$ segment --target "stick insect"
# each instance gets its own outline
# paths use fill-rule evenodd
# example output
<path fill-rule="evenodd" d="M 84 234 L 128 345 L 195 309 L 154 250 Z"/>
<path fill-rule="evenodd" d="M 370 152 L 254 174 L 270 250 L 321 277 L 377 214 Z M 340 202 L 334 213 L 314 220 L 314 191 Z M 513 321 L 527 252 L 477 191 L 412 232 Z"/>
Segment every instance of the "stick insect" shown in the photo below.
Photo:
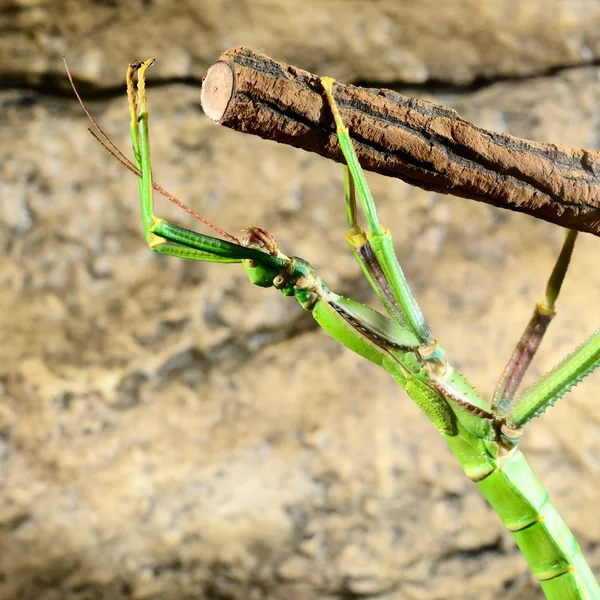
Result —
<path fill-rule="evenodd" d="M 101 143 L 139 177 L 139 190 L 144 234 L 149 248 L 159 254 L 200 261 L 241 264 L 253 285 L 276 288 L 285 296 L 293 297 L 332 338 L 387 371 L 434 425 L 458 459 L 466 474 L 478 487 L 513 536 L 549 600 L 600 600 L 600 588 L 574 537 L 550 501 L 547 492 L 533 474 L 518 446 L 525 425 L 552 405 L 600 364 L 600 328 L 520 397 L 515 394 L 555 312 L 555 303 L 568 267 L 576 237 L 575 231 L 569 231 L 547 286 L 545 299 L 538 304 L 498 383 L 491 405 L 447 362 L 444 349 L 434 337 L 396 258 L 390 232 L 380 224 L 372 195 L 335 101 L 335 80 L 325 77 L 318 79 L 329 107 L 346 164 L 343 168 L 348 242 L 360 267 L 385 308 L 388 316 L 331 291 L 305 259 L 283 255 L 273 237 L 265 228 L 247 227 L 242 243 L 182 204 L 152 180 L 145 72 L 154 59 L 130 65 L 127 72 L 127 91 L 135 165 L 128 161 L 99 128 L 76 93 L 91 121 L 106 141 Z M 184 229 L 153 215 L 153 188 L 225 237 L 221 239 Z M 366 232 L 359 225 L 359 204 L 369 225 Z"/>

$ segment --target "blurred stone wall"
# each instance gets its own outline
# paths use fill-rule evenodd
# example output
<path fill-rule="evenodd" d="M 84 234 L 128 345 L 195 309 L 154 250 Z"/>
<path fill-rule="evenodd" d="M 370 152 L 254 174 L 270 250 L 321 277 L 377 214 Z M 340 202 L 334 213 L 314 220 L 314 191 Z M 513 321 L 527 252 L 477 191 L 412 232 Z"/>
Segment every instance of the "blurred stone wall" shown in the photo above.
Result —
<path fill-rule="evenodd" d="M 424 417 L 387 375 L 329 340 L 306 312 L 274 291 L 253 288 L 236 265 L 207 265 L 154 256 L 143 243 L 135 179 L 100 148 L 86 131 L 88 122 L 68 88 L 60 57 L 65 53 L 93 113 L 121 148 L 130 148 L 123 78 L 128 62 L 155 56 L 149 93 L 154 171 L 158 182 L 231 233 L 250 224 L 269 228 L 285 252 L 309 259 L 333 289 L 377 306 L 344 242 L 343 190 L 338 166 L 316 156 L 219 128 L 202 116 L 198 86 L 205 69 L 229 46 L 248 44 L 274 57 L 347 82 L 385 86 L 451 106 L 477 125 L 533 139 L 599 148 L 600 5 L 592 0 L 328 1 L 238 1 L 0 0 L 0 574 L 2 600 L 191 599 L 234 600 L 333 598 L 527 600 L 542 596 L 511 538 Z M 397 252 L 438 339 L 447 347 L 451 361 L 488 396 L 544 285 L 564 235 L 550 224 L 469 201 L 426 193 L 394 180 L 368 175 L 384 222 L 394 232 Z M 600 377 L 596 373 L 529 427 L 521 447 L 575 534 L 596 573 L 600 573 Z M 581 236 L 555 321 L 527 381 L 532 382 L 598 326 L 598 238 Z M 158 197 L 156 213 L 190 228 L 197 226 L 187 215 Z"/>

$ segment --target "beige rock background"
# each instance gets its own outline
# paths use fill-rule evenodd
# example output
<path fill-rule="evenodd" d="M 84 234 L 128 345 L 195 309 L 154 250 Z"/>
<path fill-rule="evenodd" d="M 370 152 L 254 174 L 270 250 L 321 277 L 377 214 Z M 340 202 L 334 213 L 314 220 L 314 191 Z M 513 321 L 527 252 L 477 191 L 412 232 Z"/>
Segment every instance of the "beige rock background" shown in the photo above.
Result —
<path fill-rule="evenodd" d="M 237 266 L 204 265 L 155 256 L 143 245 L 135 181 L 86 134 L 87 121 L 66 86 L 59 55 L 66 53 L 95 115 L 120 147 L 129 148 L 122 76 L 128 62 L 153 55 L 159 59 L 149 76 L 154 172 L 163 185 L 230 232 L 251 224 L 267 226 L 287 252 L 309 259 L 333 289 L 376 305 L 344 243 L 343 193 L 338 166 L 319 157 L 219 128 L 201 115 L 198 79 L 224 48 L 249 44 L 279 59 L 350 82 L 384 85 L 450 105 L 475 124 L 534 139 L 599 148 L 600 6 L 592 0 L 399 2 L 342 1 L 166 2 L 0 0 L 0 243 L 0 596 L 1 600 L 190 599 L 528 599 L 542 598 L 512 540 L 431 427 L 388 376 L 330 341 L 295 303 L 270 290 L 254 289 Z M 383 222 L 393 230 L 399 255 L 432 326 L 453 361 L 487 396 L 544 286 L 563 234 L 549 224 L 468 201 L 431 194 L 370 174 Z M 529 427 L 521 447 L 576 536 L 596 573 L 600 575 L 600 378 L 596 373 Z M 582 235 L 553 326 L 530 375 L 531 382 L 598 326 L 598 239 Z M 194 228 L 187 215 L 158 198 L 157 214 Z"/>

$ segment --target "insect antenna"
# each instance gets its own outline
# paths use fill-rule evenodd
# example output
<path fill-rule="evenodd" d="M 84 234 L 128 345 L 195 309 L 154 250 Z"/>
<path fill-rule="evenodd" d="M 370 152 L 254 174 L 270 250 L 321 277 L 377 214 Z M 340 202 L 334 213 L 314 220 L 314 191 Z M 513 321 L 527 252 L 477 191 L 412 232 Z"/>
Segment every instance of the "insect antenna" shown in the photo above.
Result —
<path fill-rule="evenodd" d="M 104 149 L 116 159 L 125 167 L 138 177 L 141 177 L 141 172 L 113 142 L 100 126 L 91 114 L 77 90 L 65 56 L 63 56 L 63 60 L 66 72 L 73 90 L 80 104 L 86 115 L 100 135 L 99 135 L 90 128 L 88 130 Z M 184 210 L 193 217 L 205 224 L 214 231 L 233 243 L 240 245 L 239 240 L 193 210 L 153 180 L 152 185 L 153 189 L 180 208 Z"/>

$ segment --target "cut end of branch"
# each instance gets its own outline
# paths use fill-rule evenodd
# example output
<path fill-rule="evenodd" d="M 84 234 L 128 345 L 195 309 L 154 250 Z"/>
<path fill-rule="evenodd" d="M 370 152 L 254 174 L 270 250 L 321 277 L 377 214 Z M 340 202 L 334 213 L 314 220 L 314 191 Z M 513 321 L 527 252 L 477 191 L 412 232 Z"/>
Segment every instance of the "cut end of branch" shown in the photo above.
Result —
<path fill-rule="evenodd" d="M 212 120 L 216 122 L 221 122 L 227 111 L 230 101 L 235 93 L 236 82 L 235 81 L 235 73 L 231 65 L 225 62 L 217 62 L 211 66 L 204 77 L 201 94 L 201 101 L 202 107 L 206 115 Z"/>

